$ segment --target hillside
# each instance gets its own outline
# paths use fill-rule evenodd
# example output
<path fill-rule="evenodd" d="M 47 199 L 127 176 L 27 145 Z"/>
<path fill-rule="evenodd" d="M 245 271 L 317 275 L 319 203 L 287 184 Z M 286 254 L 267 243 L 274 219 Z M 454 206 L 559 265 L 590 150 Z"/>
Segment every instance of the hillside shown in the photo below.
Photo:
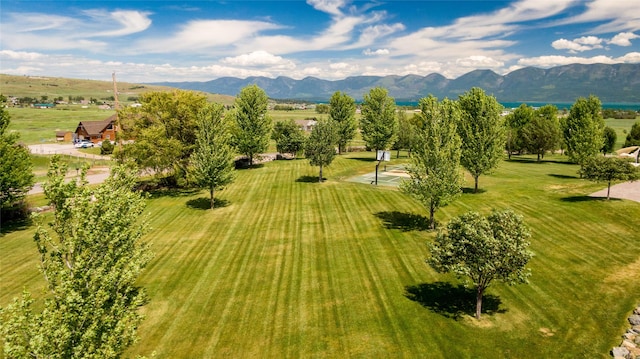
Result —
<path fill-rule="evenodd" d="M 250 84 L 256 84 L 265 90 L 271 98 L 284 98 L 317 101 L 327 101 L 335 91 L 343 91 L 358 99 L 362 99 L 364 93 L 377 86 L 385 87 L 397 101 L 414 101 L 429 94 L 439 97 L 457 98 L 459 94 L 473 87 L 481 87 L 487 92 L 496 96 L 500 102 L 536 101 L 545 102 L 574 102 L 577 97 L 595 95 L 605 102 L 628 103 L 640 103 L 640 64 L 620 64 L 610 65 L 602 64 L 586 65 L 575 64 L 545 69 L 529 67 L 517 70 L 503 76 L 489 70 L 476 70 L 454 79 L 448 79 L 438 73 L 425 76 L 412 75 L 402 76 L 358 76 L 332 81 L 309 77 L 298 81 L 284 76 L 273 79 L 264 77 L 249 77 L 245 79 L 226 77 L 204 82 L 168 82 L 154 84 L 235 96 L 244 87 Z"/>
<path fill-rule="evenodd" d="M 91 98 L 102 99 L 113 96 L 113 83 L 108 81 L 102 81 L 52 77 L 32 76 L 19 76 L 0 74 L 0 93 L 6 96 L 41 98 L 42 96 L 46 96 L 50 99 L 61 97 L 66 100 L 70 96 L 76 97 L 81 96 L 87 99 Z M 124 103 L 127 103 L 129 98 L 137 97 L 146 92 L 155 91 L 171 91 L 175 88 L 161 85 L 138 84 L 123 82 L 118 82 L 117 84 L 119 95 L 119 100 Z M 229 104 L 233 103 L 233 97 L 225 95 L 216 95 L 206 92 L 209 100 L 225 104 Z"/>

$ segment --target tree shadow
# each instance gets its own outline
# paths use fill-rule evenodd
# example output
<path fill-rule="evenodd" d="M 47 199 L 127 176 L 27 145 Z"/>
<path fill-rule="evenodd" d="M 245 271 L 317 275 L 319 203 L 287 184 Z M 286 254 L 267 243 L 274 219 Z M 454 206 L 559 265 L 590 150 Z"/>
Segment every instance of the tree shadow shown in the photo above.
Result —
<path fill-rule="evenodd" d="M 202 189 L 194 188 L 158 188 L 147 191 L 151 198 L 173 197 L 174 198 L 192 196 L 200 192 Z"/>
<path fill-rule="evenodd" d="M 558 174 L 549 174 L 547 175 L 555 178 L 564 179 L 576 179 L 580 178 L 578 176 L 574 176 Z"/>
<path fill-rule="evenodd" d="M 264 163 L 253 163 L 251 166 L 249 163 L 249 159 L 247 158 L 242 158 L 235 161 L 235 170 L 250 169 L 260 168 L 264 167 Z M 254 162 L 259 160 L 254 158 Z"/>
<path fill-rule="evenodd" d="M 313 176 L 303 175 L 305 176 L 300 176 L 297 180 L 296 178 L 296 182 L 305 183 L 319 183 L 319 176 Z M 327 180 L 328 179 L 323 177 L 323 182 Z"/>
<path fill-rule="evenodd" d="M 382 220 L 384 226 L 388 229 L 398 229 L 405 232 L 416 230 L 419 231 L 425 231 L 429 230 L 429 220 L 427 217 L 411 213 L 407 213 L 396 211 L 384 211 L 382 212 L 375 213 L 375 216 Z"/>
<path fill-rule="evenodd" d="M 433 283 L 424 283 L 405 287 L 405 297 L 420 304 L 424 307 L 438 314 L 458 320 L 464 315 L 474 316 L 476 308 L 476 290 L 473 288 L 467 288 L 462 285 L 453 286 L 452 284 L 445 282 L 437 282 Z M 489 294 L 484 294 L 482 304 L 482 314 L 493 315 L 499 313 L 505 313 L 506 309 L 500 309 L 501 299 L 497 296 Z"/>
<path fill-rule="evenodd" d="M 194 209 L 207 210 L 211 209 L 210 204 L 210 197 L 199 197 L 199 198 L 188 200 L 186 203 L 187 207 Z M 214 207 L 213 209 L 226 207 L 231 203 L 227 200 L 218 198 L 214 198 Z"/>
<path fill-rule="evenodd" d="M 571 203 L 584 202 L 605 201 L 603 202 L 610 201 L 621 201 L 621 199 L 611 197 L 608 201 L 606 197 L 602 197 L 582 196 L 569 196 L 571 197 L 567 197 L 561 198 L 561 201 Z"/>
<path fill-rule="evenodd" d="M 29 228 L 33 223 L 31 217 L 20 219 L 6 219 L 2 216 L 0 226 L 0 235 L 4 236 L 13 232 L 25 230 Z"/>
<path fill-rule="evenodd" d="M 478 188 L 477 192 L 474 192 L 474 188 L 468 187 L 462 187 L 462 193 L 465 194 L 481 194 L 486 192 L 486 189 L 480 188 Z"/>
<path fill-rule="evenodd" d="M 376 162 L 375 156 L 373 157 L 350 157 L 349 160 L 354 160 L 366 162 Z"/>

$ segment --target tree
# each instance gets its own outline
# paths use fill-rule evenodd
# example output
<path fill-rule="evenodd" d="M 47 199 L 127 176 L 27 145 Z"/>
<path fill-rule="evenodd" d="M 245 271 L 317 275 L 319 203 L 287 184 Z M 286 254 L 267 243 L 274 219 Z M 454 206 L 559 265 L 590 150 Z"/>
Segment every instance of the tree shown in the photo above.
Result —
<path fill-rule="evenodd" d="M 319 166 L 319 182 L 323 182 L 323 167 L 331 164 L 336 155 L 337 136 L 333 121 L 324 119 L 320 119 L 317 124 L 313 129 L 305 145 L 305 155 L 309 160 L 311 166 Z"/>
<path fill-rule="evenodd" d="M 294 155 L 304 149 L 304 145 L 306 138 L 304 133 L 301 128 L 297 125 L 293 119 L 280 121 L 275 124 L 271 137 L 276 143 L 276 148 L 279 153 L 289 153 Z"/>
<path fill-rule="evenodd" d="M 439 232 L 435 241 L 429 245 L 431 256 L 427 259 L 427 263 L 438 272 L 443 273 L 452 272 L 459 277 L 468 277 L 476 287 L 476 310 L 475 317 L 480 320 L 484 290 L 495 280 L 502 281 L 508 284 L 526 283 L 531 271 L 525 267 L 533 255 L 528 249 L 529 230 L 523 221 L 522 217 L 509 210 L 495 211 L 486 218 L 475 212 L 469 212 L 453 219 L 448 223 L 446 231 Z"/>
<path fill-rule="evenodd" d="M 330 105 L 328 104 L 317 104 L 315 108 L 316 113 L 321 114 L 328 114 L 330 110 Z"/>
<path fill-rule="evenodd" d="M 33 185 L 34 179 L 30 154 L 28 149 L 24 146 L 17 143 L 19 137 L 19 133 L 8 133 L 7 130 L 10 123 L 10 115 L 5 108 L 5 103 L 6 99 L 3 95 L 0 99 L 0 228 L 2 224 L 1 213 L 3 208 L 8 205 L 11 205 L 23 199 Z"/>
<path fill-rule="evenodd" d="M 506 147 L 509 159 L 510 159 L 513 151 L 520 153 L 527 148 L 523 133 L 524 129 L 533 119 L 535 115 L 535 110 L 531 107 L 525 104 L 522 104 L 512 112 L 506 116 L 505 120 L 506 128 Z"/>
<path fill-rule="evenodd" d="M 604 143 L 602 149 L 601 147 L 601 152 L 605 155 L 608 153 L 614 152 L 613 151 L 616 143 L 617 137 L 616 131 L 613 128 L 606 126 L 603 131 Z"/>
<path fill-rule="evenodd" d="M 605 126 L 601 114 L 601 104 L 599 99 L 595 96 L 591 96 L 587 99 L 579 97 L 571 107 L 563 129 L 563 134 L 567 148 L 567 153 L 571 161 L 580 165 L 581 170 L 588 158 L 596 156 L 603 146 L 603 130 Z"/>
<path fill-rule="evenodd" d="M 114 150 L 114 146 L 111 142 L 110 140 L 104 140 L 101 145 L 100 148 L 101 155 L 108 155 L 112 154 Z"/>
<path fill-rule="evenodd" d="M 628 161 L 624 159 L 612 157 L 594 157 L 587 159 L 580 171 L 580 176 L 587 179 L 598 182 L 605 181 L 607 182 L 607 201 L 610 197 L 610 192 L 611 182 L 615 180 L 627 180 L 636 181 L 640 176 L 640 171 Z"/>
<path fill-rule="evenodd" d="M 416 139 L 416 132 L 419 121 L 420 123 L 420 118 L 417 114 L 411 117 L 408 117 L 405 111 L 399 111 L 397 116 L 398 124 L 398 132 L 396 141 L 393 146 L 394 149 L 397 150 L 397 157 L 399 157 L 400 149 L 407 149 L 410 156 L 412 150 L 415 145 Z"/>
<path fill-rule="evenodd" d="M 640 146 L 640 121 L 636 121 L 632 126 L 631 129 L 627 135 L 623 147 L 638 146 Z"/>
<path fill-rule="evenodd" d="M 368 147 L 375 150 L 385 150 L 390 145 L 395 142 L 398 126 L 395 111 L 396 107 L 394 99 L 388 96 L 387 90 L 381 87 L 377 87 L 370 90 L 369 93 L 364 95 L 361 111 L 360 127 L 362 132 L 362 136 Z"/>
<path fill-rule="evenodd" d="M 147 229 L 146 220 L 141 218 L 145 205 L 145 200 L 140 193 L 132 190 L 135 183 L 135 172 L 125 165 L 115 166 L 108 179 L 95 190 L 86 185 L 84 169 L 79 183 L 65 181 L 66 167 L 54 157 L 48 175 L 48 181 L 44 186 L 45 195 L 55 209 L 52 222 L 47 226 L 38 224 L 34 238 L 40 257 L 40 267 L 49 294 L 41 305 L 36 305 L 27 291 L 1 312 L 0 331 L 4 338 L 5 357 L 64 358 L 118 358 L 136 339 L 136 329 L 143 319 L 138 310 L 147 300 L 145 292 L 136 282 L 139 275 L 152 258 L 148 245 L 140 239 Z M 42 308 L 42 312 L 36 313 L 34 308 Z"/>
<path fill-rule="evenodd" d="M 357 126 L 355 115 L 356 107 L 354 99 L 345 93 L 338 91 L 336 91 L 332 96 L 329 103 L 329 116 L 331 120 L 335 121 L 335 127 L 337 135 L 338 147 L 339 154 L 345 152 L 347 144 L 355 137 Z"/>
<path fill-rule="evenodd" d="M 435 97 L 431 96 L 420 100 L 421 113 L 419 115 L 424 125 L 416 130 L 414 153 L 411 165 L 406 169 L 410 176 L 410 180 L 401 182 L 401 189 L 418 200 L 429 210 L 430 228 L 434 230 L 436 225 L 434 215 L 436 210 L 448 204 L 460 194 L 463 178 L 460 166 L 460 139 L 457 133 L 456 124 L 460 118 L 461 114 L 457 103 L 446 99 L 439 103 Z"/>
<path fill-rule="evenodd" d="M 191 91 L 176 90 L 171 92 L 150 92 L 142 94 L 140 98 L 141 107 L 127 107 L 120 110 L 118 114 L 124 131 L 124 139 L 130 139 L 134 140 L 131 144 L 125 145 L 119 156 L 133 159 L 141 169 L 151 169 L 156 176 L 172 179 L 178 182 L 185 180 L 190 157 L 195 145 L 196 118 L 199 111 L 208 103 L 205 95 Z"/>
<path fill-rule="evenodd" d="M 473 88 L 460 96 L 459 101 L 462 112 L 462 117 L 457 129 L 462 141 L 461 165 L 469 171 L 474 180 L 474 194 L 478 189 L 478 179 L 480 175 L 488 173 L 497 166 L 499 161 L 502 157 L 506 139 L 505 130 L 500 115 L 502 107 L 493 96 L 487 96 L 481 88 Z"/>
<path fill-rule="evenodd" d="M 255 84 L 243 88 L 235 99 L 235 110 L 233 114 L 236 122 L 236 128 L 234 132 L 234 144 L 239 152 L 249 158 L 249 165 L 252 166 L 254 157 L 263 152 L 268 148 L 270 136 L 273 125 L 271 118 L 267 114 L 268 102 L 268 98 L 265 92 Z"/>
<path fill-rule="evenodd" d="M 552 105 L 546 105 L 536 110 L 530 121 L 526 124 L 522 130 L 522 136 L 525 148 L 530 152 L 536 154 L 538 163 L 543 158 L 546 151 L 551 151 L 557 148 L 560 134 L 560 125 L 557 116 L 557 108 Z"/>
<path fill-rule="evenodd" d="M 234 154 L 231 144 L 231 129 L 229 121 L 224 115 L 224 107 L 220 104 L 210 104 L 200 111 L 197 118 L 196 145 L 195 149 L 191 155 L 191 160 L 190 173 L 196 184 L 201 187 L 209 190 L 210 198 L 210 208 L 215 208 L 214 194 L 216 190 L 222 189 L 227 185 L 233 182 L 234 178 Z"/>

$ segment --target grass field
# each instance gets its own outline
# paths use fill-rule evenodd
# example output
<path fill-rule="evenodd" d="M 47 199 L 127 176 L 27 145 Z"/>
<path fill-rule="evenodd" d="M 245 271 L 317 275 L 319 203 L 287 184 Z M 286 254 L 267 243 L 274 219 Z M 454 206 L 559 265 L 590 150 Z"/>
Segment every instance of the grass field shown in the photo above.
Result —
<path fill-rule="evenodd" d="M 576 178 L 577 167 L 552 156 L 539 165 L 530 157 L 502 163 L 494 175 L 480 177 L 481 194 L 467 193 L 435 215 L 440 224 L 467 210 L 487 211 L 509 207 L 523 216 L 532 229 L 531 284 L 510 287 L 495 283 L 485 296 L 485 313 L 481 321 L 472 320 L 475 294 L 452 276 L 437 274 L 423 262 L 428 255 L 425 244 L 435 235 L 425 230 L 425 209 L 394 188 L 347 182 L 347 178 L 374 169 L 373 152 L 340 156 L 325 172 L 328 182 L 316 183 L 317 169 L 304 160 L 279 161 L 239 172 L 236 182 L 218 194 L 220 208 L 204 211 L 207 201 L 205 192 L 173 192 L 155 196 L 149 200 L 148 211 L 153 230 L 147 235 L 156 256 L 140 280 L 152 298 L 143 310 L 147 317 L 139 329 L 140 341 L 129 353 L 149 354 L 155 351 L 158 358 L 353 357 L 480 358 L 605 358 L 625 330 L 627 315 L 640 301 L 639 203 L 618 200 L 606 201 L 585 197 L 602 186 Z M 36 268 L 37 252 L 32 240 L 33 228 L 14 228 L 1 239 L 0 305 L 5 305 L 25 287 L 40 296 L 43 282 Z"/>

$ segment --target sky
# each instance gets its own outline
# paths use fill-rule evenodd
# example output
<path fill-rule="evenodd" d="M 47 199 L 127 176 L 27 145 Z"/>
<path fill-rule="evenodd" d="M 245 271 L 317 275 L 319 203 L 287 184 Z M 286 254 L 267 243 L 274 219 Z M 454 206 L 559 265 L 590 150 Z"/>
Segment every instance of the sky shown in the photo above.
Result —
<path fill-rule="evenodd" d="M 452 79 L 475 69 L 490 69 L 502 75 L 527 66 L 546 68 L 574 63 L 640 63 L 640 0 L 528 0 L 370 1 L 326 0 L 246 1 L 94 0 L 0 0 L 0 74 L 78 78 L 110 81 L 114 72 L 118 81 L 141 83 L 172 81 L 206 81 L 228 76 L 243 78 L 254 76 L 304 78 L 309 76 L 330 80 L 362 75 L 376 76 L 438 73 Z"/>

